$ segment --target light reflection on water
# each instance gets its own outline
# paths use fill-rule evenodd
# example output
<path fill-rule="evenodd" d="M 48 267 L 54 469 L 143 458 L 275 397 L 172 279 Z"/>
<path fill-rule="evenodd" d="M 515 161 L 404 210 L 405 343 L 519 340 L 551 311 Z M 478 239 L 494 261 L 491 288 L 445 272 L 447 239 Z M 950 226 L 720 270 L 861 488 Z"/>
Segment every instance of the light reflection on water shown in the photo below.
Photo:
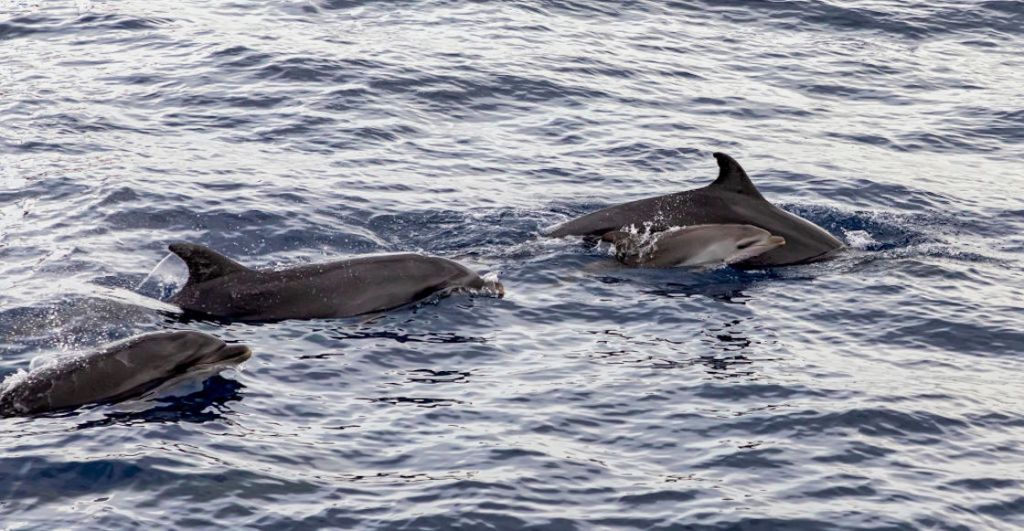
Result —
<path fill-rule="evenodd" d="M 240 373 L 214 377 L 182 396 L 35 418 L 0 420 L 0 521 L 14 528 L 231 526 L 271 527 L 559 528 L 683 526 L 787 528 L 1011 528 L 1021 520 L 1021 347 L 1024 343 L 1024 219 L 1020 95 L 1024 10 L 1009 2 L 701 2 L 310 2 L 298 3 L 0 2 L 0 371 L 3 377 L 46 357 L 155 329 L 195 329 L 252 345 L 255 355 Z M 712 150 L 735 155 L 767 198 L 841 236 L 852 249 L 832 262 L 764 272 L 625 270 L 600 247 L 538 238 L 543 228 L 605 205 L 703 185 L 716 175 Z M 183 279 L 163 262 L 168 242 L 199 241 L 255 267 L 276 267 L 365 253 L 415 250 L 455 258 L 479 270 L 500 272 L 506 298 L 456 296 L 381 316 L 335 321 L 237 323 L 197 320 L 159 302 Z"/>

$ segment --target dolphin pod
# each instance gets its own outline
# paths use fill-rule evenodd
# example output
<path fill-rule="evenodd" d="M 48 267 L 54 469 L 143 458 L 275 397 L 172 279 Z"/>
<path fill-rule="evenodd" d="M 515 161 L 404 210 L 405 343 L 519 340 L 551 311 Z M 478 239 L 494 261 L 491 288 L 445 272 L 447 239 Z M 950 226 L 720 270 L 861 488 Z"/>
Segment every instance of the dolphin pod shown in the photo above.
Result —
<path fill-rule="evenodd" d="M 652 267 L 686 266 L 725 263 L 742 269 L 807 263 L 824 259 L 844 245 L 821 227 L 768 203 L 738 163 L 725 153 L 714 153 L 720 173 L 714 182 L 701 188 L 611 206 L 564 223 L 547 232 L 550 237 L 572 236 L 598 237 L 615 243 L 619 260 L 625 264 Z M 186 263 L 190 275 L 186 284 L 167 301 L 187 311 L 234 320 L 251 321 L 348 317 L 396 309 L 437 293 L 442 295 L 459 290 L 486 290 L 503 296 L 504 290 L 500 283 L 485 280 L 464 266 L 448 259 L 409 253 L 367 256 L 277 270 L 253 270 L 205 246 L 178 242 L 168 248 Z M 630 227 L 642 227 L 653 233 L 649 242 L 641 242 L 625 231 Z"/>
<path fill-rule="evenodd" d="M 717 179 L 705 187 L 611 206 L 558 225 L 545 233 L 550 237 L 580 236 L 613 242 L 619 262 L 640 267 L 696 266 L 725 263 L 741 269 L 801 264 L 827 259 L 844 245 L 815 224 L 770 204 L 759 192 L 740 165 L 725 153 L 714 153 L 720 170 Z M 487 280 L 453 260 L 410 253 L 368 256 L 277 270 L 253 270 L 211 249 L 197 244 L 175 243 L 168 248 L 188 266 L 189 279 L 169 301 L 187 311 L 234 320 L 253 321 L 349 317 L 395 309 L 434 295 L 463 290 L 485 290 L 502 297 L 504 290 L 500 282 Z M 92 353 L 63 358 L 6 380 L 0 388 L 0 417 L 35 414 L 78 407 L 85 404 L 117 402 L 146 393 L 175 378 L 202 369 L 214 370 L 244 361 L 252 355 L 248 347 L 229 344 L 200 332 L 166 332 L 137 336 Z M 630 228 L 648 230 L 646 236 L 630 232 Z"/>
<path fill-rule="evenodd" d="M 339 318 L 389 310 L 410 304 L 435 294 L 446 294 L 456 290 L 488 290 L 500 296 L 505 292 L 500 283 L 483 279 L 473 271 L 451 260 L 409 253 L 370 256 L 277 270 L 253 270 L 202 245 L 180 243 L 170 245 L 169 249 L 184 260 L 189 270 L 189 277 L 185 286 L 168 300 L 185 310 L 238 320 L 265 320 Z"/>
<path fill-rule="evenodd" d="M 54 411 L 66 410 L 93 403 L 114 403 L 144 394 L 175 378 L 197 371 L 212 371 L 243 362 L 252 355 L 248 346 L 230 344 L 207 334 L 190 331 L 152 333 L 138 336 L 108 346 L 99 351 L 59 358 L 30 371 L 22 377 L 11 377 L 0 391 L 0 417 L 31 415 Z"/>
<path fill-rule="evenodd" d="M 752 225 L 723 224 L 718 225 L 700 225 L 671 229 L 645 236 L 624 231 L 614 231 L 603 234 L 602 239 L 615 245 L 617 259 L 625 265 L 647 267 L 705 266 L 738 263 L 786 244 L 784 239 Z"/>
<path fill-rule="evenodd" d="M 762 196 L 739 164 L 731 157 L 723 153 L 714 153 L 720 170 L 717 179 L 705 187 L 630 202 L 605 208 L 556 226 L 544 235 L 551 237 L 578 236 L 601 237 L 608 232 L 619 231 L 631 226 L 644 227 L 651 231 L 661 231 L 674 227 L 715 224 L 743 224 L 758 227 L 784 239 L 786 244 L 763 253 L 732 264 L 739 269 L 748 269 L 808 263 L 825 259 L 844 245 L 823 229 L 804 219 L 774 206 Z"/>

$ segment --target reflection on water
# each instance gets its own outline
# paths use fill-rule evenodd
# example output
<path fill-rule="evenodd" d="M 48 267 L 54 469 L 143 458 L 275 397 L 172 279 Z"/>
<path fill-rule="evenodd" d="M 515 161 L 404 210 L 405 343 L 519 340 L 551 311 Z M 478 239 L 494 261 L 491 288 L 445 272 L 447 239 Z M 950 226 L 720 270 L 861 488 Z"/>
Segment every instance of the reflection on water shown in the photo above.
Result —
<path fill-rule="evenodd" d="M 83 429 L 105 427 L 113 425 L 128 426 L 150 423 L 175 423 L 180 422 L 201 423 L 227 420 L 226 414 L 231 413 L 228 403 L 243 399 L 241 391 L 245 388 L 240 382 L 217 375 L 213 375 L 203 380 L 201 389 L 183 396 L 170 396 L 148 400 L 145 405 L 135 404 L 136 407 L 145 407 L 139 411 L 116 411 L 103 413 L 101 418 L 79 424 L 76 429 Z"/>
<path fill-rule="evenodd" d="M 380 403 L 392 405 L 413 405 L 419 407 L 428 408 L 445 407 L 465 403 L 459 400 L 443 398 L 411 397 L 399 396 L 390 396 L 388 397 L 364 398 L 361 399 L 374 403 Z"/>
<path fill-rule="evenodd" d="M 184 395 L 0 422 L 0 522 L 12 528 L 394 528 L 1007 529 L 1021 527 L 1020 480 L 1013 465 L 1024 461 L 1021 346 L 1024 342 L 1024 224 L 1020 170 L 1024 132 L 1019 105 L 1024 9 L 1019 2 L 774 1 L 494 2 L 5 2 L 0 4 L 0 376 L 27 367 L 35 356 L 61 355 L 139 333 L 191 328 L 254 347 L 243 375 L 212 378 Z M 769 200 L 843 238 L 850 248 L 830 262 L 766 271 L 623 269 L 602 245 L 540 237 L 541 229 L 608 205 L 707 185 L 717 174 L 712 151 L 734 155 Z M 454 258 L 479 271 L 501 272 L 505 299 L 458 295 L 380 315 L 344 320 L 239 323 L 181 314 L 160 302 L 185 279 L 166 249 L 174 241 L 198 242 L 268 269 L 368 253 L 420 252 Z"/>

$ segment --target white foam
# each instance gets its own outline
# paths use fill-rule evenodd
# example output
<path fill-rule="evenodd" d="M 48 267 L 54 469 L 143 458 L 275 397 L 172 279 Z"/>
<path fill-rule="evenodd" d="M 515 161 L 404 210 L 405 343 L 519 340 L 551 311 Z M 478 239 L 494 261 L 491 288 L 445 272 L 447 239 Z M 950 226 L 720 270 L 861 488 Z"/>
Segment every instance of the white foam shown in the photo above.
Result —
<path fill-rule="evenodd" d="M 845 230 L 844 233 L 845 238 L 851 248 L 863 250 L 877 243 L 877 241 L 873 238 L 869 232 L 862 230 Z"/>
<path fill-rule="evenodd" d="M 6 376 L 0 383 L 0 395 L 8 389 L 23 382 L 28 378 L 29 372 L 23 369 L 18 369 L 17 371 Z"/>
<path fill-rule="evenodd" d="M 174 313 L 181 313 L 182 311 L 179 307 L 145 295 L 121 288 L 95 285 L 90 285 L 90 294 L 97 297 L 133 306 L 147 308 L 153 310 Z"/>

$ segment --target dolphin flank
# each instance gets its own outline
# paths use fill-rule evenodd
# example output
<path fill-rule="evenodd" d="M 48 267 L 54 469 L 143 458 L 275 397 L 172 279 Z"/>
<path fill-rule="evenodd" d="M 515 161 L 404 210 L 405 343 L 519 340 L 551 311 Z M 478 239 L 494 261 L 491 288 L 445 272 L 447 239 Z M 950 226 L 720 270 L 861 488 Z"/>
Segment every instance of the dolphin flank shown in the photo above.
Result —
<path fill-rule="evenodd" d="M 265 320 L 339 318 L 389 310 L 415 302 L 434 294 L 444 294 L 457 290 L 488 290 L 500 296 L 504 293 L 502 285 L 496 281 L 485 280 L 476 273 L 458 263 L 447 259 L 410 253 L 368 256 L 277 270 L 253 270 L 200 244 L 174 243 L 168 249 L 183 259 L 188 267 L 189 277 L 185 286 L 167 301 L 189 311 L 238 320 Z"/>
<path fill-rule="evenodd" d="M 723 153 L 714 153 L 720 170 L 717 179 L 706 187 L 620 204 L 602 209 L 556 226 L 545 234 L 549 237 L 580 236 L 600 237 L 609 232 L 618 231 L 630 226 L 645 227 L 651 231 L 663 231 L 670 228 L 697 225 L 738 224 L 756 226 L 784 239 L 785 244 L 758 255 L 747 258 L 731 265 L 741 269 L 800 264 L 826 259 L 835 251 L 843 247 L 843 243 L 823 229 L 804 219 L 774 206 L 764 198 L 750 180 L 743 168 L 731 157 Z"/>

